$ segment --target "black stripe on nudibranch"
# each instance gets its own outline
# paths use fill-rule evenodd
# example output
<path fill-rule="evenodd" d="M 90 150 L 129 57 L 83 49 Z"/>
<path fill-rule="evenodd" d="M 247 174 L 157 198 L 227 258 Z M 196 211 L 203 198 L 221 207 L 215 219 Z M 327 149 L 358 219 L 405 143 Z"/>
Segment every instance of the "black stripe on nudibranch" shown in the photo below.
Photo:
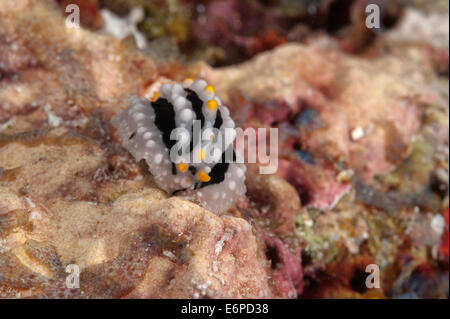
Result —
<path fill-rule="evenodd" d="M 211 177 L 210 181 L 206 182 L 202 182 L 199 188 L 202 188 L 212 184 L 217 184 L 223 182 L 225 179 L 225 175 L 229 168 L 229 163 L 225 162 L 226 156 L 226 151 L 222 153 L 222 158 L 221 162 L 212 167 L 210 174 L 208 175 Z M 237 160 L 236 159 L 236 155 L 233 149 L 233 161 Z"/>
<path fill-rule="evenodd" d="M 197 171 L 197 168 L 193 166 L 189 166 L 188 168 L 192 175 L 195 175 Z"/>
<path fill-rule="evenodd" d="M 173 105 L 165 98 L 158 98 L 157 100 L 151 103 L 155 113 L 155 124 L 159 130 L 162 134 L 162 138 L 164 143 L 169 150 L 175 145 L 176 141 L 170 139 L 171 132 L 176 128 L 175 119 L 175 113 Z"/>
<path fill-rule="evenodd" d="M 220 110 L 217 110 L 214 125 L 213 127 L 217 129 L 221 129 L 220 128 L 223 122 L 222 116 Z"/>
<path fill-rule="evenodd" d="M 172 175 L 176 175 L 177 173 L 177 171 L 175 163 L 172 162 L 172 166 L 171 164 L 172 168 Z"/>
<path fill-rule="evenodd" d="M 203 101 L 198 97 L 197 93 L 192 90 L 188 89 L 184 89 L 187 93 L 187 94 L 186 98 L 191 102 L 193 110 L 196 115 L 196 119 L 201 121 L 201 128 L 203 128 L 205 122 L 205 118 L 203 113 L 202 111 Z"/>
<path fill-rule="evenodd" d="M 211 177 L 210 181 L 206 182 L 202 182 L 200 187 L 198 188 L 202 188 L 212 184 L 217 184 L 222 182 L 225 178 L 225 174 L 228 170 L 229 166 L 229 163 L 219 163 L 214 166 L 209 174 L 210 178 Z"/>
<path fill-rule="evenodd" d="M 136 134 L 136 132 L 134 132 L 130 135 L 129 140 L 130 140 L 134 138 Z"/>
<path fill-rule="evenodd" d="M 187 99 L 191 102 L 192 108 L 196 116 L 196 120 L 200 120 L 201 124 L 201 128 L 203 128 L 205 122 L 205 118 L 203 113 L 202 110 L 203 101 L 199 98 L 197 93 L 195 91 L 188 89 L 184 89 L 187 94 L 186 99 Z M 194 139 L 192 138 L 190 142 L 190 152 L 192 153 L 194 149 L 197 145 L 194 145 Z"/>

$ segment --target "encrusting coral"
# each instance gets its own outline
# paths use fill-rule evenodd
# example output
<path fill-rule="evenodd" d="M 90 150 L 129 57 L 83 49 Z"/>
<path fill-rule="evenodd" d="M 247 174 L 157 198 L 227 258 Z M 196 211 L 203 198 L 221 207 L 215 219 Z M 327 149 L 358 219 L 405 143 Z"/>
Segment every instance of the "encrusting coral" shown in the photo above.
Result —
<path fill-rule="evenodd" d="M 171 193 L 194 199 L 207 209 L 217 213 L 225 211 L 233 205 L 237 199 L 245 194 L 245 164 L 237 163 L 233 143 L 236 133 L 234 129 L 235 125 L 228 109 L 215 94 L 213 87 L 202 80 L 187 79 L 181 84 L 163 84 L 160 92 L 156 92 L 152 103 L 145 98 L 132 97 L 129 108 L 120 112 L 112 121 L 117 128 L 124 147 L 138 160 L 145 159 L 156 182 L 161 188 Z"/>
<path fill-rule="evenodd" d="M 81 29 L 64 27 L 64 1 L 1 0 L 0 11 L 0 297 L 17 298 L 71 297 L 146 298 L 325 298 L 448 298 L 448 188 L 448 136 L 448 28 L 430 29 L 429 19 L 410 20 L 419 15 L 406 11 L 398 26 L 376 32 L 368 45 L 364 38 L 352 37 L 354 27 L 346 23 L 328 33 L 320 28 L 306 32 L 301 45 L 282 29 L 279 34 L 291 43 L 270 50 L 279 40 L 261 46 L 245 33 L 248 18 L 242 27 L 214 34 L 220 43 L 225 32 L 234 39 L 223 46 L 226 56 L 220 65 L 243 60 L 268 49 L 244 63 L 219 68 L 177 60 L 159 44 L 149 43 L 163 54 L 138 50 L 131 39 L 119 40 L 97 30 L 101 24 L 88 19 L 108 1 L 74 0 L 70 3 L 89 3 L 94 11 L 81 5 Z M 146 143 L 127 144 L 134 130 L 118 138 L 110 119 L 123 111 L 124 122 L 133 127 L 142 115 L 127 114 L 126 107 L 142 104 L 149 113 L 158 99 L 152 97 L 169 79 L 182 84 L 185 77 L 206 79 L 229 110 L 237 128 L 279 128 L 279 169 L 274 176 L 256 174 L 258 166 L 246 165 L 246 192 L 231 209 L 218 215 L 170 193 L 177 189 L 161 190 L 173 178 L 171 169 L 152 172 L 158 166 L 134 156 L 133 151 L 146 150 Z M 207 5 L 185 0 L 193 8 L 207 8 L 199 13 L 198 23 L 207 18 L 200 31 L 211 31 L 210 24 L 224 24 L 214 12 L 237 1 L 210 0 Z M 80 290 L 73 291 L 65 286 L 66 267 L 72 263 L 80 266 Z M 365 284 L 367 265 L 376 263 L 380 268 L 380 289 L 368 289 Z M 230 46 L 258 48 L 245 55 L 232 56 Z M 258 24 L 268 25 L 257 37 L 272 29 L 268 15 L 257 15 Z M 448 23 L 448 14 L 430 13 L 430 18 Z M 235 10 L 220 11 L 228 21 L 235 21 Z M 159 184 L 154 177 L 165 171 L 170 178 Z M 333 9 L 343 1 L 318 1 Z M 208 54 L 191 39 L 184 43 Z M 437 36 L 417 40 L 426 30 Z M 149 133 L 149 119 L 141 133 Z M 412 36 L 399 38 L 397 30 Z M 218 184 L 189 191 L 203 191 Z M 441 31 L 447 34 L 441 43 Z"/>

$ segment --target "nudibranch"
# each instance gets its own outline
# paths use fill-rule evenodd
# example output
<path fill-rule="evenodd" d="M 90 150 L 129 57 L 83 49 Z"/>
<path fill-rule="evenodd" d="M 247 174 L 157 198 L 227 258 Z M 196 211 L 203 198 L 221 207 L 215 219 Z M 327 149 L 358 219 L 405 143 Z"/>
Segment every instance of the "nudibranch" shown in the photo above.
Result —
<path fill-rule="evenodd" d="M 160 91 L 150 100 L 144 97 L 131 96 L 129 107 L 118 114 L 112 119 L 112 123 L 116 128 L 124 146 L 138 161 L 145 160 L 154 179 L 159 187 L 171 194 L 195 201 L 203 207 L 215 213 L 220 213 L 227 210 L 234 205 L 237 199 L 245 194 L 245 164 L 237 162 L 237 158 L 233 145 L 236 134 L 234 121 L 232 120 L 228 109 L 215 94 L 214 87 L 201 80 L 186 79 L 181 83 L 167 83 L 162 85 Z"/>

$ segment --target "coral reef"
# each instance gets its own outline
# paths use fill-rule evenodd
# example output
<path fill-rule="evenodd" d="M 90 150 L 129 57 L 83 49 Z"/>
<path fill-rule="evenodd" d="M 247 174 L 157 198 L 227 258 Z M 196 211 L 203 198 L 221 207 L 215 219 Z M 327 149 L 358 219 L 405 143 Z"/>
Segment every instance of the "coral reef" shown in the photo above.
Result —
<path fill-rule="evenodd" d="M 251 1 L 79 1 L 82 28 L 64 27 L 66 0 L 4 0 L 0 2 L 0 297 L 18 298 L 448 298 L 449 254 L 448 246 L 449 166 L 448 1 L 412 1 L 405 7 L 403 0 L 381 4 L 383 30 L 369 31 L 362 26 L 363 1 Z M 238 128 L 279 128 L 278 171 L 272 175 L 259 175 L 259 163 L 246 165 L 246 195 L 220 216 L 161 190 L 145 161 L 137 161 L 121 144 L 110 119 L 128 107 L 131 95 L 152 98 L 164 82 L 181 81 L 187 77 L 204 79 L 213 85 Z M 141 51 L 133 37 L 116 38 L 106 33 L 101 11 L 108 10 L 145 38 L 146 47 Z M 380 266 L 380 288 L 370 289 L 365 285 L 367 264 Z M 71 264 L 80 267 L 80 288 L 67 288 L 66 279 Z M 134 7 L 144 10 L 140 21 L 127 18 Z"/>
<path fill-rule="evenodd" d="M 250 226 L 245 220 L 229 216 L 221 218 L 189 202 L 167 197 L 161 190 L 144 186 L 149 177 L 131 180 L 104 166 L 108 161 L 106 151 L 95 140 L 71 134 L 67 129 L 58 128 L 53 130 L 14 135 L 2 140 L 0 161 L 2 168 L 1 209 L 0 222 L 2 234 L 0 273 L 0 296 L 5 297 L 129 298 L 134 297 L 157 298 L 197 298 L 204 297 L 225 298 L 259 298 L 272 296 L 267 280 L 268 275 L 263 258 L 257 252 L 257 243 Z M 66 279 L 65 266 L 75 264 L 81 268 L 80 289 L 67 290 L 65 285 Z"/>

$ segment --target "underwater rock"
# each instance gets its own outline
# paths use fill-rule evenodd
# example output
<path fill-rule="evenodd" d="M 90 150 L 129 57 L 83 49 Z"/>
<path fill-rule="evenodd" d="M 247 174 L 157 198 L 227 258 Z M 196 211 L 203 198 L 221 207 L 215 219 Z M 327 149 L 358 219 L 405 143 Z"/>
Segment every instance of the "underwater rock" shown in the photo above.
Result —
<path fill-rule="evenodd" d="M 345 54 L 335 39 L 322 34 L 313 37 L 303 44 L 288 44 L 256 56 L 245 63 L 218 69 L 200 64 L 186 64 L 184 60 L 162 61 L 138 50 L 135 45 L 92 30 L 65 28 L 63 14 L 55 1 L 4 0 L 0 6 L 0 289 L 1 297 L 109 297 L 224 297 L 347 297 L 448 296 L 448 49 L 429 43 L 399 43 L 387 36 L 377 36 L 379 41 L 362 56 Z M 137 162 L 120 144 L 110 119 L 127 107 L 131 95 L 151 97 L 163 82 L 183 80 L 186 76 L 205 79 L 212 83 L 239 128 L 279 128 L 279 168 L 275 176 L 255 176 L 248 172 L 248 196 L 222 216 L 217 216 L 193 203 L 170 197 L 158 187 L 145 162 Z M 364 266 L 376 262 L 381 268 L 382 288 L 372 293 L 364 289 Z M 74 263 L 81 268 L 81 289 L 67 289 L 65 267 Z M 270 36 L 268 44 L 280 44 L 277 37 Z"/>
<path fill-rule="evenodd" d="M 284 180 L 272 175 L 262 175 L 258 173 L 256 168 L 251 165 L 247 174 L 248 196 L 250 201 L 256 204 L 259 212 L 261 213 L 261 218 L 266 218 L 276 225 L 273 230 L 276 234 L 287 235 L 294 231 L 294 221 L 300 209 L 300 200 L 295 189 Z"/>
<path fill-rule="evenodd" d="M 265 298 L 273 296 L 270 286 L 264 258 L 258 252 L 258 245 L 249 223 L 243 219 L 229 216 L 219 217 L 189 202 L 167 196 L 161 190 L 148 186 L 148 177 L 124 178 L 112 167 L 108 168 L 107 152 L 96 142 L 72 133 L 61 127 L 47 132 L 38 132 L 2 137 L 0 141 L 0 237 L 0 297 L 44 297 L 109 298 L 129 297 L 152 298 Z M 65 270 L 68 265 L 76 265 L 80 271 L 80 289 L 67 289 L 65 285 L 67 274 Z"/>
<path fill-rule="evenodd" d="M 358 167 L 358 172 L 368 177 L 388 171 L 397 162 L 388 157 L 389 141 L 383 137 L 395 134 L 399 160 L 407 155 L 400 146 L 404 144 L 408 145 L 413 134 L 417 131 L 421 112 L 418 104 L 410 99 L 418 93 L 424 97 L 432 92 L 423 90 L 425 79 L 420 73 L 413 79 L 405 77 L 412 65 L 392 58 L 376 61 L 367 61 L 347 56 L 334 50 L 328 50 L 313 44 L 309 47 L 293 44 L 288 44 L 262 54 L 241 65 L 217 69 L 204 68 L 203 72 L 209 81 L 213 83 L 224 101 L 229 101 L 237 91 L 252 99 L 283 101 L 291 108 L 293 114 L 300 112 L 306 105 L 319 113 L 313 124 L 299 131 L 299 141 L 310 154 L 323 153 L 332 158 L 344 157 L 351 167 Z M 356 142 L 351 139 L 351 131 L 359 126 L 366 131 L 365 137 Z M 439 99 L 435 94 L 434 98 Z"/>

